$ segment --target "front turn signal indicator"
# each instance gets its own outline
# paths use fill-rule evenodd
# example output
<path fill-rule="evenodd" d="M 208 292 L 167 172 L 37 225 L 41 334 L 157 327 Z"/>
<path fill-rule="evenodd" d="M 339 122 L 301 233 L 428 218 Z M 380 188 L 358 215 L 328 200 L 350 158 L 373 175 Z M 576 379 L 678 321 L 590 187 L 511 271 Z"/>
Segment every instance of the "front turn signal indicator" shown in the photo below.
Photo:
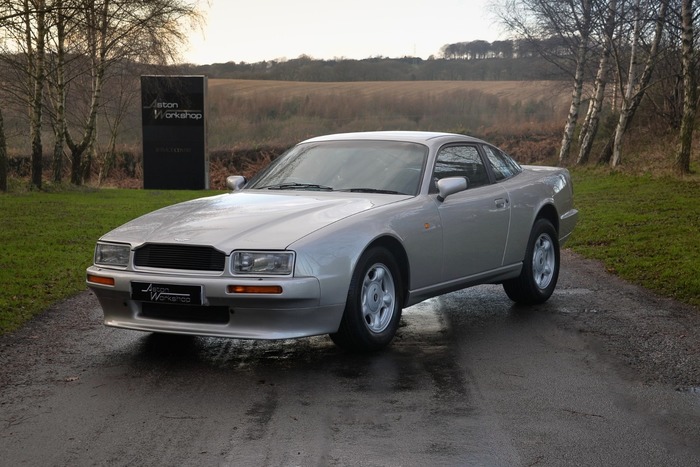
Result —
<path fill-rule="evenodd" d="M 100 276 L 89 274 L 87 276 L 87 282 L 101 285 L 114 286 L 115 284 L 115 278 Z"/>

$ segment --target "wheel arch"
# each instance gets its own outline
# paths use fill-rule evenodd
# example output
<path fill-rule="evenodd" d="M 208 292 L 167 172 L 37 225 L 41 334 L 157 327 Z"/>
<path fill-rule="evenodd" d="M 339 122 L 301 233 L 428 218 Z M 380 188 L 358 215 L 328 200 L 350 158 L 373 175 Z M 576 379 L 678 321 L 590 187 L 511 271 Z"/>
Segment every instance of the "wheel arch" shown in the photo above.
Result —
<path fill-rule="evenodd" d="M 545 219 L 549 221 L 553 226 L 556 232 L 559 233 L 559 217 L 556 208 L 553 204 L 548 203 L 541 207 L 536 216 L 535 222 L 540 219 Z"/>
<path fill-rule="evenodd" d="M 407 252 L 399 240 L 391 236 L 385 235 L 374 240 L 366 247 L 365 251 L 366 251 L 373 247 L 382 247 L 386 249 L 391 253 L 398 265 L 401 282 L 401 302 L 402 306 L 405 305 L 407 299 L 410 280 L 410 269 Z"/>

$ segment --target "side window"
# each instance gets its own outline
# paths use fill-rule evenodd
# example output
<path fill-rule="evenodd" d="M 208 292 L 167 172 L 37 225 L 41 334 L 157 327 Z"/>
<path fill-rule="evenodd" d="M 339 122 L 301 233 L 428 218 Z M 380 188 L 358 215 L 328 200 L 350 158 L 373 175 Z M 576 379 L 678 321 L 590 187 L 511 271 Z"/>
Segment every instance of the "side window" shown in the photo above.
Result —
<path fill-rule="evenodd" d="M 434 179 L 436 180 L 448 177 L 464 177 L 467 181 L 467 189 L 489 184 L 489 180 L 487 172 L 476 146 L 450 146 L 441 149 L 437 156 L 434 173 Z"/>
<path fill-rule="evenodd" d="M 501 151 L 493 147 L 484 145 L 482 147 L 486 155 L 497 181 L 503 180 L 511 177 L 521 172 L 521 168 L 512 158 Z"/>

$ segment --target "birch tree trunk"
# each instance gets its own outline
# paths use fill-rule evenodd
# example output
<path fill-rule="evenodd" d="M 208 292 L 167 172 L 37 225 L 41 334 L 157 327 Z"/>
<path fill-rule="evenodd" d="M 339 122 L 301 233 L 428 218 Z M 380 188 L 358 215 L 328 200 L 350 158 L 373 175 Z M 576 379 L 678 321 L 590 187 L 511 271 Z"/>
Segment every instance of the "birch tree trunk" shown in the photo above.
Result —
<path fill-rule="evenodd" d="M 597 134 L 605 93 L 607 83 L 606 76 L 608 69 L 609 54 L 603 51 L 599 64 L 594 87 L 594 94 L 591 100 L 589 108 L 589 112 L 586 118 L 586 123 L 582 128 L 579 154 L 576 161 L 577 165 L 584 164 L 588 162 L 593 143 Z"/>
<path fill-rule="evenodd" d="M 693 133 L 695 123 L 698 97 L 696 73 L 693 61 L 694 55 L 693 32 L 693 9 L 692 0 L 682 0 L 681 14 L 682 18 L 682 56 L 684 97 L 683 106 L 683 114 L 681 124 L 679 148 L 675 160 L 675 169 L 682 174 L 690 174 L 690 161 Z"/>
<path fill-rule="evenodd" d="M 577 58 L 577 63 L 572 94 L 572 99 L 565 126 L 559 156 L 559 162 L 562 163 L 568 159 L 578 119 L 579 108 L 581 104 L 581 98 L 583 86 L 584 74 L 584 63 Z M 581 52 L 579 49 L 579 58 L 581 58 Z"/>
<path fill-rule="evenodd" d="M 579 144 L 581 144 L 586 134 L 588 133 L 593 112 L 594 106 L 594 97 L 596 93 L 596 89 L 594 86 L 594 91 L 593 95 L 589 100 L 587 108 L 586 115 L 582 124 L 581 123 L 581 127 L 578 140 Z"/>
<path fill-rule="evenodd" d="M 97 115 L 99 109 L 106 63 L 107 45 L 106 41 L 109 24 L 109 15 L 110 1 L 104 1 L 99 6 L 88 0 L 85 5 L 87 34 L 92 66 L 91 67 L 92 83 L 89 115 L 84 126 L 80 141 L 74 141 L 67 127 L 65 132 L 66 142 L 71 152 L 71 184 L 82 185 L 86 174 L 85 154 L 94 142 L 96 138 Z"/>
<path fill-rule="evenodd" d="M 633 10 L 634 18 L 634 23 L 632 41 L 630 48 L 630 63 L 625 91 L 622 101 L 622 105 L 618 122 L 614 136 L 612 151 L 611 164 L 614 168 L 621 163 L 621 157 L 622 139 L 627 128 L 631 117 L 630 107 L 633 93 L 637 86 L 638 51 L 640 39 L 642 21 L 641 16 L 640 0 L 636 0 L 635 6 Z"/>
<path fill-rule="evenodd" d="M 46 6 L 44 0 L 38 0 L 36 4 L 36 29 L 35 46 L 30 59 L 32 63 L 32 93 L 30 105 L 30 129 L 31 151 L 31 165 L 32 169 L 31 184 L 35 187 L 40 189 L 42 185 L 43 160 L 42 129 L 43 94 L 45 82 L 45 66 Z M 24 2 L 27 8 L 27 27 L 29 28 L 32 20 L 28 3 Z M 27 34 L 29 52 L 32 41 L 31 31 Z"/>
<path fill-rule="evenodd" d="M 55 81 L 55 88 L 52 94 L 55 116 L 53 124 L 54 134 L 55 140 L 54 144 L 53 165 L 53 181 L 56 183 L 61 183 L 63 178 L 63 163 L 66 127 L 66 114 L 65 110 L 66 94 L 65 61 L 65 47 L 67 20 L 67 16 L 64 11 L 64 5 L 63 0 L 56 0 L 55 4 L 57 12 L 55 23 L 56 46 Z"/>
<path fill-rule="evenodd" d="M 637 78 L 638 57 L 640 42 L 641 17 L 640 0 L 636 1 L 634 29 L 629 75 L 618 122 L 612 144 L 612 153 L 610 163 L 613 168 L 621 163 L 622 144 L 623 138 L 643 98 L 649 83 L 658 58 L 658 50 L 663 34 L 669 0 L 661 0 L 657 17 L 655 30 L 651 45 L 641 77 Z"/>
<path fill-rule="evenodd" d="M 571 103 L 566 122 L 562 139 L 559 157 L 560 164 L 566 161 L 569 155 L 577 123 L 585 74 L 585 67 L 588 50 L 591 20 L 591 4 L 590 0 L 582 0 L 582 13 L 581 22 L 579 28 L 579 42 L 576 55 L 576 65 Z"/>
<path fill-rule="evenodd" d="M 589 107 L 589 112 L 586 117 L 586 122 L 582 129 L 579 155 L 575 164 L 583 164 L 587 162 L 597 133 L 604 101 L 610 57 L 612 52 L 612 45 L 615 26 L 615 18 L 617 6 L 616 0 L 609 0 L 608 7 L 608 12 L 604 29 L 604 42 L 594 86 L 594 94 Z"/>

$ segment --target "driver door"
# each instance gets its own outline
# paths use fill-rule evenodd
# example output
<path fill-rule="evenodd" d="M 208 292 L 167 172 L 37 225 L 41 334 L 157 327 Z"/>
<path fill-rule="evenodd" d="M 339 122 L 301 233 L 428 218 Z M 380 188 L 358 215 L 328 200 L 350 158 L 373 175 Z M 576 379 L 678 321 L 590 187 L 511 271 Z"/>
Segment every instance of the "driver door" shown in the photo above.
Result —
<path fill-rule="evenodd" d="M 476 145 L 454 145 L 442 148 L 438 154 L 433 174 L 435 180 L 446 177 L 464 177 L 467 181 L 467 190 L 449 196 L 437 207 L 443 228 L 443 280 L 447 282 L 464 278 L 495 269 L 502 266 L 510 219 L 510 204 L 508 193 L 497 184 L 493 183 Z"/>

